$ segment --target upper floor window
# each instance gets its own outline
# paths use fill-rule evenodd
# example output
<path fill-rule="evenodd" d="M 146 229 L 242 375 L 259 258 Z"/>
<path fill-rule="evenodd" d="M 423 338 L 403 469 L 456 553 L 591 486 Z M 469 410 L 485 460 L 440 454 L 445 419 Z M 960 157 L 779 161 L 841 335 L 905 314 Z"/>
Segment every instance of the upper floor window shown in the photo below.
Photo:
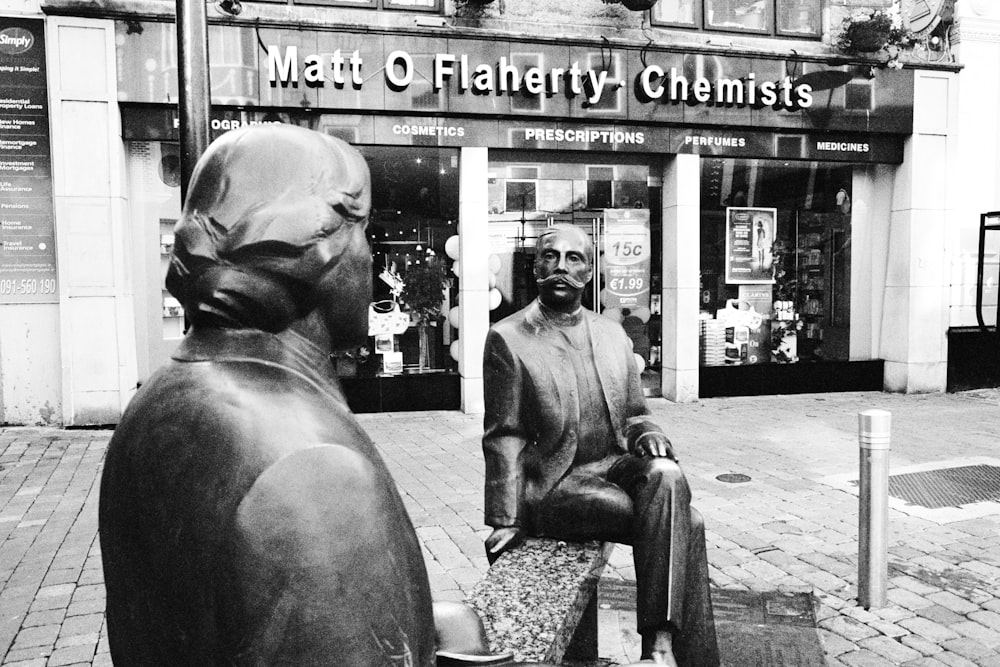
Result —
<path fill-rule="evenodd" d="M 711 31 L 720 31 L 808 38 L 820 38 L 822 33 L 822 0 L 659 0 L 651 11 L 652 23 L 660 25 L 679 27 L 696 28 Z"/>
<path fill-rule="evenodd" d="M 307 5 L 321 5 L 347 7 L 358 7 L 375 9 L 396 10 L 438 12 L 442 11 L 443 0 L 294 0 L 290 2 L 286 0 L 256 0 L 260 1 L 284 4 Z"/>

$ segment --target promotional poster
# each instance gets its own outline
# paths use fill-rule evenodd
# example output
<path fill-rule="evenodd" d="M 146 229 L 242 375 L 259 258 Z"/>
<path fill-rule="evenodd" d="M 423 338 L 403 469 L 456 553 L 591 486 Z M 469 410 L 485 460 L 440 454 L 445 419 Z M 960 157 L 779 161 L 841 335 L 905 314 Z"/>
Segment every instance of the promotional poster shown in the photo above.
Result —
<path fill-rule="evenodd" d="M 775 239 L 777 210 L 773 208 L 747 207 L 727 207 L 726 212 L 726 282 L 732 284 L 757 284 L 774 283 L 772 247 Z"/>

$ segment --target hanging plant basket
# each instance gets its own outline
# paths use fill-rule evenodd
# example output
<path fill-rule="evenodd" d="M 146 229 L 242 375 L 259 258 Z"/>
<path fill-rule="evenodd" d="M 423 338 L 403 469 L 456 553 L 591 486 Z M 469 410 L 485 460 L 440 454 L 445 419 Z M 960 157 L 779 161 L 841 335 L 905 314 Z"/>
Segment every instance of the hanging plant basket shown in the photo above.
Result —
<path fill-rule="evenodd" d="M 854 24 L 851 30 L 846 33 L 845 38 L 849 45 L 849 50 L 856 52 L 874 52 L 879 51 L 887 45 L 889 37 L 888 31 L 869 26 L 865 24 Z"/>
<path fill-rule="evenodd" d="M 838 48 L 845 53 L 854 54 L 875 53 L 893 47 L 905 47 L 911 45 L 913 40 L 912 35 L 903 27 L 900 18 L 894 14 L 883 10 L 855 13 L 844 19 L 837 43 Z"/>

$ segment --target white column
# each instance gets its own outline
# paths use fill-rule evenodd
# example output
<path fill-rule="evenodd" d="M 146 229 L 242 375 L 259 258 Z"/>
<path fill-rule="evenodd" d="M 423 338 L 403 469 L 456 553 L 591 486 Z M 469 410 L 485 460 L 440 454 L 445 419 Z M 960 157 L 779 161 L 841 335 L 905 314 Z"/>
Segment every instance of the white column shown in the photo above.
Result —
<path fill-rule="evenodd" d="M 665 164 L 663 176 L 662 219 L 662 367 L 661 388 L 663 397 L 676 402 L 692 402 L 698 399 L 699 354 L 698 313 L 699 309 L 700 203 L 700 180 L 699 157 L 695 155 L 676 155 Z"/>
<path fill-rule="evenodd" d="M 466 413 L 479 413 L 484 412 L 482 363 L 485 340 L 489 325 L 489 272 L 488 261 L 490 254 L 488 230 L 488 150 L 484 147 L 461 148 L 460 165 L 460 192 L 459 215 L 460 251 L 459 259 L 460 285 L 458 296 L 461 314 L 458 336 L 462 410 Z"/>
<path fill-rule="evenodd" d="M 977 326 L 976 297 L 979 221 L 982 213 L 1000 210 L 1000 125 L 997 121 L 997 111 L 1000 107 L 1000 3 L 995 0 L 964 0 L 956 5 L 955 10 L 958 15 L 960 41 L 954 48 L 964 68 L 960 74 L 959 127 L 965 129 L 958 138 L 959 159 L 957 208 L 958 214 L 950 230 L 955 246 L 950 258 L 951 277 L 950 326 Z M 987 285 L 984 291 L 984 314 L 987 325 L 996 322 L 997 287 Z M 987 236 L 987 277 L 996 277 L 997 247 L 996 231 Z"/>
<path fill-rule="evenodd" d="M 113 21 L 57 17 L 48 22 L 50 98 L 58 270 L 60 285 L 60 343 L 62 367 L 62 418 L 66 425 L 116 423 L 135 390 L 137 379 L 133 309 L 128 252 L 131 246 L 126 226 L 125 170 L 118 109 L 114 25 Z"/>
<path fill-rule="evenodd" d="M 889 226 L 888 258 L 882 319 L 880 353 L 885 362 L 884 384 L 885 390 L 911 393 L 942 391 L 946 388 L 947 364 L 948 290 L 947 256 L 950 236 L 947 232 L 953 214 L 957 150 L 957 74 L 937 71 L 916 71 L 915 76 L 914 107 L 914 131 L 904 147 L 904 162 L 896 172 Z"/>

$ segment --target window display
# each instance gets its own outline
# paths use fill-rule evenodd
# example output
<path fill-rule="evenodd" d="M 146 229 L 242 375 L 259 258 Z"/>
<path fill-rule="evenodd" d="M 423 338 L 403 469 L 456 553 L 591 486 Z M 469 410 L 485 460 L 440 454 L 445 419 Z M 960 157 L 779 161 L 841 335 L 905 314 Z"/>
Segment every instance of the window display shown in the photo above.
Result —
<path fill-rule="evenodd" d="M 489 235 L 494 255 L 500 259 L 496 282 L 502 303 L 490 313 L 493 323 L 528 305 L 537 295 L 533 273 L 536 239 L 544 227 L 557 223 L 572 223 L 586 232 L 595 244 L 594 277 L 584 294 L 584 306 L 621 323 L 630 339 L 643 371 L 643 386 L 649 395 L 659 395 L 660 340 L 660 206 L 661 188 L 651 180 L 649 163 L 620 164 L 620 155 L 606 161 L 591 156 L 559 156 L 558 161 L 539 162 L 537 155 L 503 154 L 495 152 L 489 164 Z"/>
<path fill-rule="evenodd" d="M 700 365 L 712 366 L 849 360 L 850 309 L 851 165 L 709 158 L 702 161 L 701 283 Z"/>
<path fill-rule="evenodd" d="M 373 199 L 368 234 L 373 256 L 373 294 L 370 315 L 369 339 L 364 346 L 337 354 L 338 373 L 344 376 L 367 376 L 454 371 L 456 366 L 447 351 L 453 336 L 447 317 L 454 304 L 458 280 L 450 270 L 452 262 L 445 253 L 446 240 L 458 233 L 458 150 L 432 147 L 397 147 L 357 146 L 368 162 L 371 173 Z"/>

